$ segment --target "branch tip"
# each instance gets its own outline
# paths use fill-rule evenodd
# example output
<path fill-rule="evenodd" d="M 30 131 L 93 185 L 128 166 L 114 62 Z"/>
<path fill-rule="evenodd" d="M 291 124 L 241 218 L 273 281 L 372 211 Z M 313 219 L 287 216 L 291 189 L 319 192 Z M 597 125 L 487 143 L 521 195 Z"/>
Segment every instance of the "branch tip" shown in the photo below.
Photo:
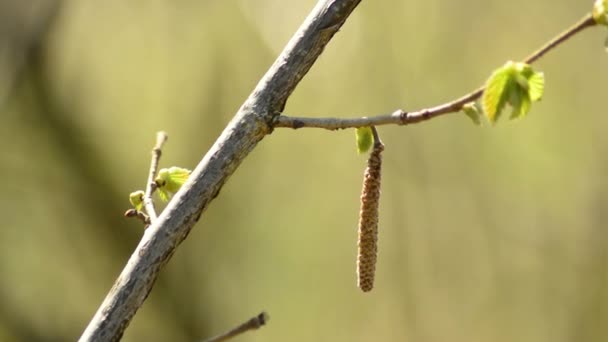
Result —
<path fill-rule="evenodd" d="M 154 180 L 157 172 L 160 158 L 162 154 L 162 148 L 168 139 L 167 133 L 163 131 L 159 131 L 156 135 L 156 142 L 152 150 L 151 155 L 151 160 L 146 189 L 143 197 L 144 207 L 149 217 L 149 222 L 153 222 L 157 217 L 157 215 L 152 197 L 152 195 L 157 188 L 157 185 Z"/>
<path fill-rule="evenodd" d="M 211 338 L 204 342 L 216 342 L 225 341 L 251 330 L 256 330 L 267 323 L 269 320 L 269 315 L 264 311 L 259 314 L 251 318 L 247 321 L 241 324 L 236 327 L 225 333 Z"/>

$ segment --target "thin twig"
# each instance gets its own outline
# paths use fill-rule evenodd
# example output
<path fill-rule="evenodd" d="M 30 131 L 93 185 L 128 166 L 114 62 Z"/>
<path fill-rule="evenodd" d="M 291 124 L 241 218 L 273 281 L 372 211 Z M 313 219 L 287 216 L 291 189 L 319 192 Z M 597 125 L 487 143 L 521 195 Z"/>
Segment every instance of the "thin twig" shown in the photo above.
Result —
<path fill-rule="evenodd" d="M 483 86 L 474 91 L 452 101 L 433 107 L 411 112 L 407 112 L 401 109 L 396 110 L 392 113 L 370 117 L 348 118 L 324 118 L 302 117 L 293 117 L 284 115 L 280 115 L 275 118 L 274 127 L 284 127 L 296 129 L 305 127 L 314 128 L 320 128 L 332 130 L 370 126 L 391 125 L 389 124 L 402 125 L 406 125 L 428 120 L 435 117 L 445 114 L 459 112 L 465 104 L 475 101 L 481 97 L 485 89 Z M 589 27 L 597 25 L 591 14 L 587 14 L 585 17 L 568 29 L 563 32 L 530 55 L 523 62 L 531 64 L 556 47 L 560 45 L 576 34 Z"/>
<path fill-rule="evenodd" d="M 143 198 L 144 207 L 148 215 L 150 223 L 156 220 L 157 216 L 154 204 L 152 197 L 153 192 L 156 190 L 156 185 L 154 181 L 156 174 L 158 170 L 159 161 L 162 153 L 162 148 L 164 144 L 168 138 L 167 134 L 163 131 L 158 131 L 156 137 L 156 143 L 152 150 L 151 155 L 151 162 L 147 181 L 146 188 Z"/>
<path fill-rule="evenodd" d="M 554 48 L 567 40 L 576 34 L 589 27 L 595 26 L 597 24 L 593 17 L 591 13 L 589 13 L 569 28 L 564 31 L 556 37 L 547 43 L 542 47 L 533 53 L 524 60 L 526 63 L 531 64 L 533 63 Z"/>
<path fill-rule="evenodd" d="M 251 330 L 255 330 L 266 324 L 270 318 L 266 312 L 261 312 L 261 313 L 236 327 L 225 333 L 211 338 L 204 341 L 207 342 L 219 342 L 228 340 L 236 336 Z"/>

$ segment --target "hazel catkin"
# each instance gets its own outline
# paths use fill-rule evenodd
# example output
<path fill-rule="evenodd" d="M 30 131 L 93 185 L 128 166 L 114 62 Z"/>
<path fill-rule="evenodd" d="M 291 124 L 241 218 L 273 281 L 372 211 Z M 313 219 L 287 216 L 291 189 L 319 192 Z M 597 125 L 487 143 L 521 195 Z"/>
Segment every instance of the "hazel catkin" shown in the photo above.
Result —
<path fill-rule="evenodd" d="M 358 286 L 362 291 L 366 292 L 370 291 L 373 287 L 377 254 L 378 222 L 378 213 L 381 183 L 381 170 L 382 158 L 381 154 L 384 149 L 384 145 L 379 141 L 374 144 L 372 152 L 370 154 L 364 174 L 363 186 L 360 199 L 361 203 L 359 216 L 358 235 L 358 245 L 357 266 Z"/>

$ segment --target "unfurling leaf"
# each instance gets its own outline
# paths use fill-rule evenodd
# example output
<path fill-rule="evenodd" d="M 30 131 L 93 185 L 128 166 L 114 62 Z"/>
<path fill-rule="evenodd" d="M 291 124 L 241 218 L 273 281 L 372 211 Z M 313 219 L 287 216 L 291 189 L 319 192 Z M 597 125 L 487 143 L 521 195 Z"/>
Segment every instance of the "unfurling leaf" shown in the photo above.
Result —
<path fill-rule="evenodd" d="M 159 171 L 158 175 L 155 180 L 156 185 L 159 193 L 160 198 L 164 201 L 168 201 L 171 195 L 176 193 L 186 181 L 190 175 L 191 171 L 187 169 L 178 167 L 171 167 L 169 168 L 164 168 Z"/>
<path fill-rule="evenodd" d="M 533 72 L 528 79 L 528 86 L 529 84 L 528 94 L 531 101 L 534 102 L 538 101 L 542 98 L 544 90 L 544 82 L 545 84 L 544 74 L 541 72 Z"/>
<path fill-rule="evenodd" d="M 486 84 L 482 100 L 483 109 L 489 121 L 493 123 L 497 120 L 506 103 L 511 105 L 513 109 L 511 119 L 523 117 L 528 113 L 532 102 L 538 101 L 542 98 L 544 90 L 544 74 L 533 70 L 529 64 L 521 63 L 507 62 L 504 66 L 494 72 Z"/>
<path fill-rule="evenodd" d="M 359 154 L 365 153 L 370 149 L 374 142 L 373 135 L 371 127 L 361 127 L 356 129 L 356 136 L 357 150 Z"/>
<path fill-rule="evenodd" d="M 528 112 L 530 107 L 531 101 L 527 91 L 520 87 L 514 87 L 509 95 L 509 102 L 511 105 L 513 110 L 510 119 L 516 119 L 525 116 Z"/>
<path fill-rule="evenodd" d="M 470 118 L 475 125 L 479 126 L 481 125 L 479 108 L 475 102 L 469 102 L 463 106 L 462 110 L 468 118 Z"/>
<path fill-rule="evenodd" d="M 136 210 L 141 211 L 143 208 L 143 201 L 144 191 L 139 190 L 139 191 L 132 192 L 129 197 L 130 202 Z"/>
<path fill-rule="evenodd" d="M 511 74 L 513 66 L 513 62 L 509 62 L 502 67 L 494 71 L 486 83 L 481 103 L 484 112 L 488 120 L 493 123 L 497 120 L 506 103 L 508 91 L 511 86 Z"/>

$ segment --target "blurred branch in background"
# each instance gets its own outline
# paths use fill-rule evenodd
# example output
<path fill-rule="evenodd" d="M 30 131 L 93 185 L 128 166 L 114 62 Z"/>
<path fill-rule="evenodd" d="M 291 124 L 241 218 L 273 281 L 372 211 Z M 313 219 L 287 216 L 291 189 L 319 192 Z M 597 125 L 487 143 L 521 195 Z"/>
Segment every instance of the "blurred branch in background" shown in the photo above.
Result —
<path fill-rule="evenodd" d="M 23 78 L 29 63 L 31 63 L 35 54 L 39 53 L 40 47 L 44 45 L 60 14 L 63 1 L 55 0 L 18 1 L 4 0 L 0 2 L 0 110 L 4 107 L 8 98 L 10 98 L 15 88 Z"/>
<path fill-rule="evenodd" d="M 204 341 L 205 342 L 219 342 L 226 341 L 232 338 L 251 330 L 255 330 L 266 324 L 270 318 L 266 312 L 262 312 L 254 317 L 225 333 L 211 338 Z"/>

